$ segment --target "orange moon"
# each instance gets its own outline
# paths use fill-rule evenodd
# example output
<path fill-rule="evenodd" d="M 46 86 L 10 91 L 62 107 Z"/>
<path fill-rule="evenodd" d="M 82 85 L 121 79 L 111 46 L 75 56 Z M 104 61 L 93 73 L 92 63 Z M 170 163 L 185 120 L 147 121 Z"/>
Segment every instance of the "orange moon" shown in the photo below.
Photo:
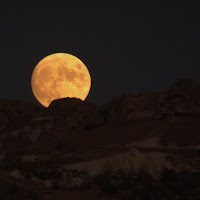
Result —
<path fill-rule="evenodd" d="M 53 100 L 62 98 L 71 97 L 75 97 L 80 99 L 85 100 L 90 90 L 91 86 L 91 79 L 90 74 L 87 68 L 83 62 L 79 59 L 71 54 L 63 53 L 56 53 L 48 56 L 44 58 L 38 63 L 33 71 L 31 79 L 31 85 L 33 93 L 36 98 L 43 106 L 48 107 Z"/>

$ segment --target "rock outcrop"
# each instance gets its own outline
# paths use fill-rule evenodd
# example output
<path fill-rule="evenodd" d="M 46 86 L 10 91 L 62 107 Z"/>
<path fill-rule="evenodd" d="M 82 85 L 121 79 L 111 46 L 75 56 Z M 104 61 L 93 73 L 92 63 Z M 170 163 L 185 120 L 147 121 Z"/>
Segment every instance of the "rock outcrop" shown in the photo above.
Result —
<path fill-rule="evenodd" d="M 99 198 L 103 198 L 98 188 L 108 191 L 109 197 L 113 189 L 118 192 L 111 197 L 116 199 L 122 190 L 122 195 L 128 192 L 133 192 L 131 188 L 138 189 L 139 193 L 144 194 L 144 191 L 149 191 L 152 198 L 152 190 L 140 190 L 144 181 L 145 187 L 153 186 L 154 191 L 158 191 L 154 199 L 160 199 L 160 188 L 164 193 L 164 198 L 167 194 L 163 188 L 172 188 L 168 199 L 176 199 L 177 195 L 171 196 L 176 191 L 181 192 L 180 188 L 185 188 L 185 184 L 192 183 L 191 192 L 187 197 L 191 199 L 199 199 L 200 165 L 200 136 L 199 132 L 200 94 L 200 84 L 192 79 L 177 80 L 165 93 L 151 93 L 143 91 L 136 95 L 132 94 L 126 94 L 98 108 L 94 104 L 74 98 L 66 98 L 53 101 L 48 108 L 40 108 L 33 104 L 22 101 L 10 100 L 0 100 L 0 199 L 36 199 L 40 196 L 48 194 L 45 199 L 51 199 L 51 195 L 55 195 L 55 199 L 62 198 L 62 193 L 66 194 L 66 198 L 71 199 L 71 194 L 79 195 L 90 194 L 85 199 L 98 199 L 91 196 L 93 190 L 98 193 Z M 24 194 L 24 198 L 18 196 L 23 190 L 27 190 Z M 39 192 L 39 196 L 31 196 L 34 192 Z M 128 196 L 120 199 L 137 199 Z M 185 190 L 183 194 L 179 199 L 183 199 L 185 195 Z M 177 191 L 177 184 L 181 183 L 180 187 Z M 169 116 L 163 119 L 164 114 Z M 76 196 L 76 200 L 82 197 Z M 5 195 L 1 196 L 3 191 Z M 180 180 L 184 180 L 183 184 Z"/>
<path fill-rule="evenodd" d="M 45 113 L 44 112 L 44 116 L 48 116 L 52 117 L 54 121 L 54 125 L 58 128 L 64 129 L 62 128 L 81 129 L 87 129 L 94 128 L 100 125 L 103 121 L 102 117 L 100 115 L 96 106 L 97 105 L 95 105 L 91 103 L 87 103 L 79 99 L 75 98 L 64 98 L 62 99 L 54 100 L 47 109 Z"/>
<path fill-rule="evenodd" d="M 4 99 L 0 99 L 0 131 L 8 129 L 13 130 L 15 130 L 19 128 L 23 128 L 26 123 L 31 120 L 32 117 L 41 112 L 42 112 L 43 109 L 30 102 L 23 101 L 19 100 L 12 100 Z"/>
<path fill-rule="evenodd" d="M 158 104 L 157 109 L 156 109 L 158 113 L 178 114 L 191 114 L 196 115 L 200 114 L 200 83 L 192 79 L 181 79 L 176 81 L 175 81 L 173 85 L 167 90 L 165 94 L 163 94 L 159 100 Z"/>
<path fill-rule="evenodd" d="M 161 123 L 159 119 L 166 115 L 169 117 L 187 116 L 194 117 L 200 117 L 200 85 L 197 81 L 190 79 L 182 79 L 175 82 L 166 92 L 162 93 L 156 92 L 152 93 L 143 91 L 136 95 L 132 94 L 125 94 L 121 97 L 110 102 L 98 108 L 94 104 L 74 98 L 66 98 L 55 100 L 52 102 L 48 108 L 40 108 L 32 103 L 16 100 L 10 100 L 0 99 L 0 148 L 6 148 L 10 146 L 17 148 L 22 148 L 33 145 L 38 144 L 44 145 L 53 140 L 60 134 L 60 141 L 64 135 L 68 135 L 72 138 L 70 135 L 74 135 L 76 131 L 82 134 L 82 131 L 87 133 L 88 141 L 89 139 L 92 144 L 91 133 L 96 134 L 93 139 L 93 141 L 101 135 L 102 136 L 101 140 L 104 141 L 104 138 L 118 138 L 120 142 L 121 132 L 125 131 L 129 134 L 138 135 L 136 134 L 145 135 L 151 130 L 144 128 L 143 132 L 136 125 L 142 127 L 149 119 L 155 128 L 159 126 L 165 139 L 167 135 L 170 141 L 175 140 L 174 144 L 183 132 L 182 125 L 177 131 L 177 123 L 181 120 L 177 118 L 178 122 L 168 130 Z M 188 125 L 187 131 L 192 130 L 193 136 L 197 138 L 197 132 L 190 127 L 191 121 Z M 184 131 L 185 139 L 182 143 L 186 144 L 188 140 L 188 133 Z M 171 130 L 175 130 L 172 135 L 176 139 L 169 138 Z M 194 126 L 196 130 L 197 123 L 195 122 Z M 169 120 L 169 124 L 174 123 Z M 159 122 L 156 121 L 157 116 Z M 90 128 L 90 132 L 86 131 Z M 80 144 L 82 142 L 79 137 Z M 65 140 L 68 141 L 69 137 Z"/>
<path fill-rule="evenodd" d="M 106 115 L 109 120 L 119 120 L 123 119 L 124 120 L 138 118 L 149 118 L 153 116 L 154 116 L 156 106 L 159 98 L 160 98 L 161 94 L 162 93 L 150 93 L 143 91 L 140 92 L 140 93 L 136 95 L 132 94 L 126 94 L 121 97 L 122 98 L 112 100 L 111 102 L 107 104 L 102 106 L 99 110 Z"/>

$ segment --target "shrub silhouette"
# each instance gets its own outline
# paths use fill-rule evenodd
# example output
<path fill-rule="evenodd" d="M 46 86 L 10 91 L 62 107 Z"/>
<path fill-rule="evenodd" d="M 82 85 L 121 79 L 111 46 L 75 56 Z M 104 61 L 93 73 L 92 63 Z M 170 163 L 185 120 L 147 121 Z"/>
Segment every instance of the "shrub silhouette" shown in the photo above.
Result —
<path fill-rule="evenodd" d="M 72 176 L 75 177 L 83 177 L 88 175 L 88 171 L 84 170 L 79 170 L 75 169 L 73 170 L 72 171 Z"/>
<path fill-rule="evenodd" d="M 18 191 L 19 193 L 19 188 L 16 184 L 12 184 L 9 189 L 8 192 L 10 195 L 15 195 Z"/>
<path fill-rule="evenodd" d="M 111 178 L 108 174 L 104 173 L 101 173 L 97 175 L 94 179 L 94 183 L 100 186 L 105 184 L 109 184 L 111 182 Z"/>
<path fill-rule="evenodd" d="M 52 183 L 52 190 L 58 190 L 59 189 L 59 185 L 57 181 L 55 180 L 53 180 Z"/>
<path fill-rule="evenodd" d="M 27 196 L 26 195 L 26 199 L 31 200 L 39 200 L 40 199 L 38 194 L 33 192 L 29 192 Z"/>
<path fill-rule="evenodd" d="M 112 195 L 118 192 L 118 190 L 116 186 L 114 184 L 110 183 L 108 184 L 106 184 L 101 187 L 102 192 L 108 195 Z"/>
<path fill-rule="evenodd" d="M 178 176 L 175 170 L 166 168 L 164 168 L 161 173 L 161 177 L 160 178 L 161 182 L 165 183 L 168 182 L 177 182 L 178 180 Z"/>
<path fill-rule="evenodd" d="M 42 170 L 35 170 L 33 173 L 33 175 L 37 177 L 41 180 L 45 181 L 45 180 L 60 179 L 62 177 L 62 173 L 59 171 L 55 169 L 44 169 Z"/>
<path fill-rule="evenodd" d="M 129 189 L 133 186 L 135 174 L 132 171 L 128 170 L 118 169 L 116 173 L 112 175 L 113 180 L 118 181 L 119 181 L 119 188 L 123 190 L 125 189 Z"/>
<path fill-rule="evenodd" d="M 102 192 L 108 195 L 111 195 L 116 193 L 117 192 L 117 188 L 114 184 L 111 178 L 111 174 L 110 176 L 109 174 L 105 172 L 100 174 L 99 174 L 94 178 L 93 182 L 99 186 Z"/>
<path fill-rule="evenodd" d="M 148 171 L 141 170 L 140 169 L 136 175 L 136 182 L 142 184 L 149 185 L 153 184 L 154 180 L 152 176 Z"/>

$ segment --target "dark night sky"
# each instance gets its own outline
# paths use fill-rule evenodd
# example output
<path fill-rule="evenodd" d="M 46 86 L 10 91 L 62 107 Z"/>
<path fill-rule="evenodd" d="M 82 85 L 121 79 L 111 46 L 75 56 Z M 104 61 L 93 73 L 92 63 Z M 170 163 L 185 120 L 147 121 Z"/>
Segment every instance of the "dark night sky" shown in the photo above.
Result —
<path fill-rule="evenodd" d="M 22 99 L 37 102 L 32 93 L 30 82 L 33 69 L 41 59 L 50 54 L 58 52 L 64 52 L 72 54 L 78 57 L 85 63 L 89 70 L 92 77 L 92 87 L 89 95 L 88 100 L 98 104 L 104 103 L 127 92 L 137 93 L 139 90 L 144 89 L 151 91 L 160 91 L 164 90 L 172 84 L 176 79 L 190 77 L 200 81 L 200 8 L 198 1 L 120 1 L 117 0 L 112 3 L 108 1 L 97 1 L 98 3 L 72 3 L 54 3 L 14 5 L 1 5 L 0 18 L 1 22 L 0 43 L 0 84 L 0 98 Z"/>

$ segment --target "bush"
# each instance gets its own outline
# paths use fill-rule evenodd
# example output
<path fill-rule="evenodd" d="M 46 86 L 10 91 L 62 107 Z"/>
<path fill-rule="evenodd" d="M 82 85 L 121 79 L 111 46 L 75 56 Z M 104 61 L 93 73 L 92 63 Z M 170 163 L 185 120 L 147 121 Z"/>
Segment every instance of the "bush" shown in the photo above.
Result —
<path fill-rule="evenodd" d="M 83 177 L 89 174 L 88 173 L 86 170 L 79 170 L 75 169 L 73 170 L 72 171 L 72 176 L 75 177 Z"/>
<path fill-rule="evenodd" d="M 26 198 L 26 199 L 31 200 L 39 200 L 40 199 L 38 194 L 37 194 L 33 192 L 29 192 Z"/>
<path fill-rule="evenodd" d="M 108 174 L 104 173 L 100 173 L 102 174 L 99 174 L 95 177 L 93 181 L 94 181 L 94 183 L 100 186 L 107 184 L 110 184 L 111 182 L 111 178 Z"/>
<path fill-rule="evenodd" d="M 88 183 L 82 183 L 79 187 L 79 189 L 85 191 L 90 189 L 91 187 L 92 186 Z"/>
<path fill-rule="evenodd" d="M 124 199 L 125 200 L 131 200 L 135 199 L 146 200 L 156 199 L 168 200 L 172 200 L 176 199 L 177 195 L 176 194 L 165 187 L 161 187 L 163 186 L 157 184 L 149 186 L 147 185 L 138 185 L 134 187 L 131 191 Z"/>
<path fill-rule="evenodd" d="M 148 171 L 141 170 L 140 169 L 136 175 L 136 182 L 146 185 L 150 185 L 154 183 L 154 180 L 152 176 Z"/>
<path fill-rule="evenodd" d="M 58 190 L 59 189 L 59 185 L 57 181 L 53 180 L 52 183 L 52 190 Z"/>
<path fill-rule="evenodd" d="M 95 185 L 96 183 L 101 189 L 101 190 L 104 194 L 111 195 L 115 194 L 117 192 L 117 188 L 114 184 L 111 178 L 111 174 L 110 176 L 109 174 L 105 172 L 100 174 L 99 174 L 95 177 L 93 181 Z"/>
<path fill-rule="evenodd" d="M 10 195 L 14 195 L 19 191 L 19 187 L 15 184 L 12 184 L 9 189 L 8 192 Z"/>
<path fill-rule="evenodd" d="M 111 183 L 108 183 L 104 185 L 101 187 L 101 189 L 104 194 L 111 195 L 118 193 L 116 192 L 118 191 L 116 186 L 115 185 Z"/>
<path fill-rule="evenodd" d="M 178 176 L 175 170 L 166 168 L 164 168 L 161 173 L 161 177 L 160 178 L 161 182 L 165 183 L 168 182 L 177 182 L 178 180 Z"/>
<path fill-rule="evenodd" d="M 91 183 L 92 181 L 90 176 L 88 175 L 84 175 L 86 176 L 82 177 L 82 181 L 79 187 L 80 190 L 89 190 L 91 187 Z"/>
<path fill-rule="evenodd" d="M 53 169 L 49 169 L 47 170 L 40 170 L 36 171 L 36 169 L 33 173 L 33 175 L 37 177 L 41 180 L 44 181 L 46 180 L 59 179 L 62 177 L 62 173 L 60 171 Z"/>

